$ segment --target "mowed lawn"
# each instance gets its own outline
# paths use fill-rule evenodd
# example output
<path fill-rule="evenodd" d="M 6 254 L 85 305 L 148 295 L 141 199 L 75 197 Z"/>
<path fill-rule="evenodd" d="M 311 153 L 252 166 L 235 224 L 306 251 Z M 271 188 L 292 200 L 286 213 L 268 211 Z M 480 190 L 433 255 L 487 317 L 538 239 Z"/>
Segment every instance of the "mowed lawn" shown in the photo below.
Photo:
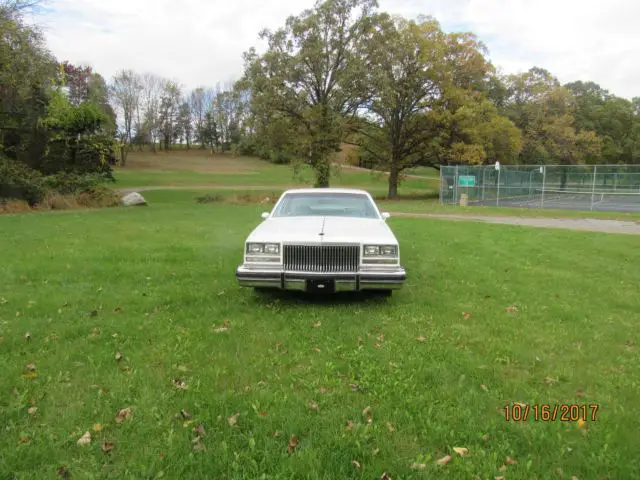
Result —
<path fill-rule="evenodd" d="M 213 157 L 200 150 L 149 153 L 148 152 L 130 152 L 126 167 L 116 169 L 115 176 L 117 180 L 115 188 L 135 188 L 152 186 L 190 187 L 207 186 L 211 187 L 222 186 L 312 186 L 314 179 L 312 168 L 305 166 L 296 171 L 289 165 L 277 165 L 257 158 L 227 154 L 217 154 Z M 365 188 L 382 195 L 388 191 L 388 177 L 382 172 L 352 170 L 342 166 L 334 166 L 331 181 L 332 186 L 348 186 Z M 408 195 L 426 194 L 437 195 L 439 184 L 438 177 L 428 178 L 407 178 L 401 183 L 400 192 Z"/>
<path fill-rule="evenodd" d="M 319 298 L 296 295 L 258 295 L 235 284 L 234 270 L 241 259 L 243 239 L 260 220 L 261 205 L 199 204 L 182 192 L 145 192 L 151 206 L 0 216 L 0 426 L 0 478 L 54 478 L 68 474 L 73 478 L 279 478 L 338 479 L 414 478 L 597 479 L 639 478 L 640 462 L 637 452 L 640 384 L 638 267 L 640 258 L 637 237 L 393 217 L 390 222 L 401 243 L 401 256 L 409 276 L 406 287 L 388 299 L 359 295 Z M 506 422 L 504 407 L 515 402 L 533 406 L 587 404 L 587 421 L 548 421 Z M 92 436 L 89 445 L 76 444 L 87 431 Z M 451 456 L 444 466 L 436 461 Z"/>

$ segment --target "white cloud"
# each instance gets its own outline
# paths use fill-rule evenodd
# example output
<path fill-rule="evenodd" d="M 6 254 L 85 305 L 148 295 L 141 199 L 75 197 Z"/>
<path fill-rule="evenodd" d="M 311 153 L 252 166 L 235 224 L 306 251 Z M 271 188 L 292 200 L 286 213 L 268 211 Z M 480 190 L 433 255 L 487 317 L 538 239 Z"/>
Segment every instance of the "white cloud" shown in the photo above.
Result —
<path fill-rule="evenodd" d="M 261 47 L 257 34 L 263 27 L 276 28 L 282 25 L 287 17 L 313 5 L 314 0 L 185 0 L 177 1 L 161 0 L 49 0 L 50 13 L 39 19 L 44 26 L 50 47 L 60 60 L 67 59 L 76 63 L 88 63 L 109 79 L 119 68 L 131 68 L 141 72 L 150 71 L 178 80 L 187 88 L 233 81 L 242 74 L 242 53 L 252 46 Z M 635 59 L 640 55 L 640 31 L 635 24 L 640 16 L 640 3 L 625 0 L 451 0 L 380 0 L 381 9 L 407 16 L 430 14 L 436 17 L 447 30 L 471 30 L 489 47 L 491 60 L 506 72 L 525 70 L 535 65 L 548 69 L 562 81 L 592 80 L 616 94 L 627 97 L 640 96 L 640 64 Z"/>

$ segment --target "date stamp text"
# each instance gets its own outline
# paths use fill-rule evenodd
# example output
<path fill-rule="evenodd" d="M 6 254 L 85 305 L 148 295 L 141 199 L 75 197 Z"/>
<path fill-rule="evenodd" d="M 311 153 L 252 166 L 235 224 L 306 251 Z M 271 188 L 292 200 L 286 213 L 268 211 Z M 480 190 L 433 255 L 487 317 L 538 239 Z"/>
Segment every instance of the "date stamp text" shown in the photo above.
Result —
<path fill-rule="evenodd" d="M 505 406 L 503 410 L 505 416 L 505 420 L 509 422 L 525 422 L 531 419 L 536 422 L 541 421 L 545 422 L 554 421 L 570 422 L 587 421 L 597 421 L 597 417 L 599 409 L 599 404 L 533 404 L 513 403 L 515 404 Z"/>

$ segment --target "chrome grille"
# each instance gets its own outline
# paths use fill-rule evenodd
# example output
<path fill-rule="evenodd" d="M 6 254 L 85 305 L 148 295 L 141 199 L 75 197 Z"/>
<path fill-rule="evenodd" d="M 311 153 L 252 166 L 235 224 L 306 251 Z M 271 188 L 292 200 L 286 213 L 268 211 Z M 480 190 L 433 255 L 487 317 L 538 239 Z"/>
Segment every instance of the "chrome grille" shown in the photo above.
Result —
<path fill-rule="evenodd" d="M 283 264 L 286 271 L 325 273 L 348 272 L 357 272 L 359 264 L 360 250 L 359 245 L 283 245 Z"/>

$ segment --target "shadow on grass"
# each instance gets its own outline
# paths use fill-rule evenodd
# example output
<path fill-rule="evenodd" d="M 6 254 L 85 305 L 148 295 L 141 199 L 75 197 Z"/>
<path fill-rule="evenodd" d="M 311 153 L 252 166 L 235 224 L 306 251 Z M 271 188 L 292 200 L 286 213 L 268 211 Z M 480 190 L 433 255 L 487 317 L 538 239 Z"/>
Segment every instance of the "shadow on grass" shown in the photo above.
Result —
<path fill-rule="evenodd" d="M 383 304 L 392 299 L 383 293 L 375 291 L 345 292 L 339 292 L 328 294 L 297 291 L 279 290 L 275 289 L 273 290 L 258 290 L 254 291 L 254 298 L 257 303 L 269 303 L 276 300 L 286 303 L 310 305 L 324 305 L 328 306 L 360 304 Z"/>

